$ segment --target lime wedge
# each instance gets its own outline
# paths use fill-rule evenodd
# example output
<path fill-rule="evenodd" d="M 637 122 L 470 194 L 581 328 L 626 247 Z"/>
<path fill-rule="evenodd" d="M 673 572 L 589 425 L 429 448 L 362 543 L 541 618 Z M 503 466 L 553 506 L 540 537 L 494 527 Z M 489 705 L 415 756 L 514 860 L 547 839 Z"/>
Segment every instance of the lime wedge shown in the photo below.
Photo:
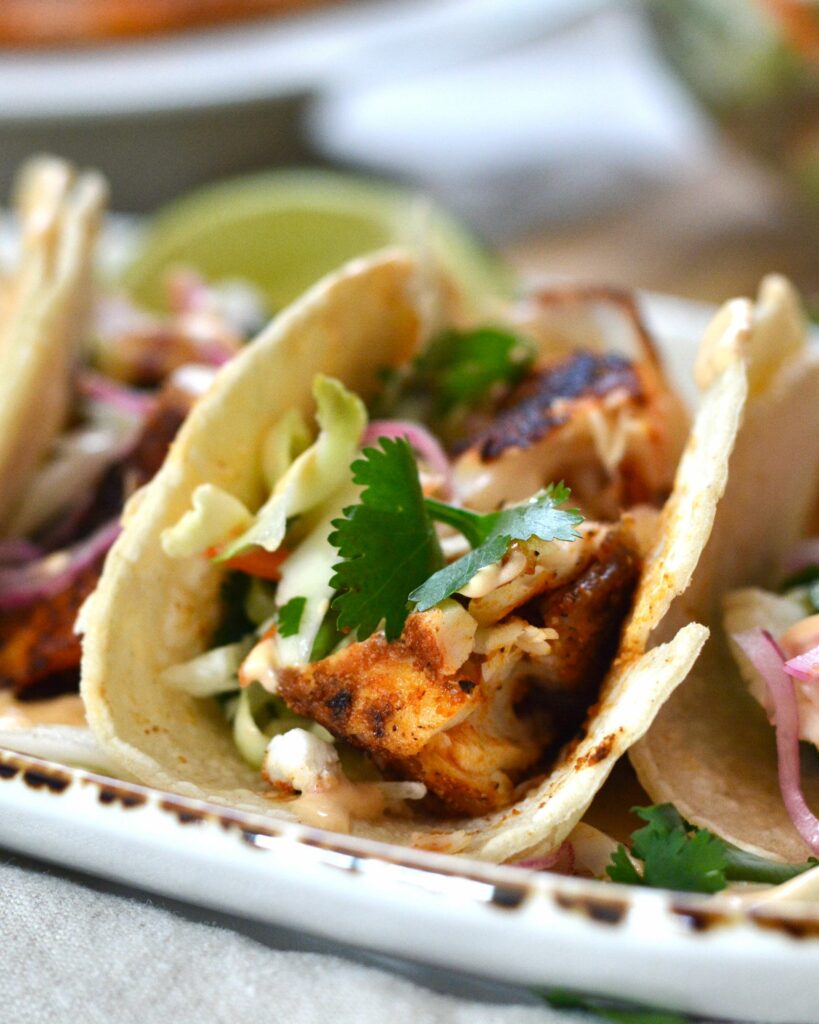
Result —
<path fill-rule="evenodd" d="M 322 276 L 354 257 L 397 242 L 415 249 L 426 247 L 461 284 L 472 304 L 478 308 L 512 292 L 512 273 L 457 221 L 413 192 L 364 178 L 323 171 L 282 171 L 241 178 L 204 188 L 166 207 L 150 222 L 123 280 L 136 302 L 160 310 L 165 302 L 163 279 L 168 268 L 179 264 L 193 267 L 209 279 L 244 278 L 259 287 L 274 311 L 286 305 Z"/>

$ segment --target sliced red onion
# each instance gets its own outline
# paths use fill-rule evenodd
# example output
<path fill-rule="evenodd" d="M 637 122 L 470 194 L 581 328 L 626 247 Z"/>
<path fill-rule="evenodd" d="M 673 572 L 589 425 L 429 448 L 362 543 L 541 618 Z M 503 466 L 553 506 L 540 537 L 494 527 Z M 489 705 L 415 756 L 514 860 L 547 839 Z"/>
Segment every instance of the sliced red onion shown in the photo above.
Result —
<path fill-rule="evenodd" d="M 216 367 L 222 366 L 233 358 L 236 353 L 235 349 L 231 347 L 226 343 L 214 338 L 215 339 L 194 339 L 196 353 L 202 360 L 205 364 Z"/>
<path fill-rule="evenodd" d="M 38 540 L 43 549 L 43 555 L 57 551 L 67 546 L 77 537 L 84 519 L 88 514 L 95 501 L 97 496 L 93 487 L 85 489 L 85 494 L 77 493 L 72 502 L 64 511 L 44 532 L 38 532 Z"/>
<path fill-rule="evenodd" d="M 785 558 L 783 568 L 785 576 L 790 576 L 812 566 L 819 566 L 819 537 L 815 538 L 806 538 L 795 545 L 788 553 Z"/>
<path fill-rule="evenodd" d="M 44 546 L 53 547 L 64 544 L 71 535 L 66 533 L 69 527 L 73 531 L 94 498 L 97 483 L 108 469 L 126 459 L 137 444 L 144 428 L 144 414 L 126 414 L 94 398 L 88 401 L 88 423 L 60 436 L 51 457 L 36 474 L 11 524 L 15 534 L 21 536 L 35 536 L 52 523 L 57 534 L 43 539 Z"/>
<path fill-rule="evenodd" d="M 204 278 L 195 271 L 189 268 L 179 268 L 167 274 L 165 283 L 168 297 L 168 303 L 172 313 L 183 314 L 208 310 L 212 304 L 211 291 Z"/>
<path fill-rule="evenodd" d="M 0 566 L 20 565 L 31 561 L 42 556 L 44 552 L 43 548 L 24 539 L 11 538 L 13 539 L 0 540 Z"/>
<path fill-rule="evenodd" d="M 69 547 L 23 565 L 10 567 L 0 567 L 0 611 L 16 609 L 29 605 L 39 600 L 51 598 L 71 585 L 78 576 L 104 554 L 114 542 L 120 530 L 119 520 L 110 520 L 88 537 Z"/>
<path fill-rule="evenodd" d="M 78 389 L 83 396 L 92 399 L 126 413 L 147 417 L 156 405 L 155 396 L 124 385 L 93 371 L 86 370 L 80 373 L 78 379 Z"/>
<path fill-rule="evenodd" d="M 515 862 L 515 866 L 537 871 L 553 871 L 563 874 L 573 874 L 575 866 L 575 859 L 574 848 L 570 842 L 564 841 L 561 845 L 546 855 L 529 858 Z"/>
<path fill-rule="evenodd" d="M 397 420 L 376 420 L 371 422 L 365 431 L 362 443 L 364 445 L 375 443 L 380 437 L 394 438 L 405 437 L 409 443 L 428 464 L 433 471 L 441 475 L 444 480 L 443 490 L 446 497 L 452 493 L 452 472 L 448 457 L 437 439 L 424 427 L 411 421 Z"/>
<path fill-rule="evenodd" d="M 819 683 L 819 644 L 785 662 L 784 669 L 790 675 L 803 681 Z"/>
<path fill-rule="evenodd" d="M 785 657 L 769 631 L 757 628 L 749 631 L 732 635 L 733 640 L 737 643 L 764 679 L 774 711 L 780 789 L 788 813 L 794 825 L 813 853 L 819 855 L 819 820 L 808 807 L 801 788 L 800 772 L 799 725 L 798 707 L 793 682 L 785 670 Z"/>

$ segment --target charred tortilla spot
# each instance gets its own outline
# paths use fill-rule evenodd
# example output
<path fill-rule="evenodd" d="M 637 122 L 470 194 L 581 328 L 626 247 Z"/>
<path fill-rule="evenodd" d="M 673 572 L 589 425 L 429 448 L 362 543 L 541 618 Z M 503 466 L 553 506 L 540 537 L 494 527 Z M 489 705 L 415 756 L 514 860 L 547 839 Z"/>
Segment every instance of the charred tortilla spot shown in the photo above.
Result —
<path fill-rule="evenodd" d="M 530 374 L 512 394 L 491 425 L 476 437 L 471 437 L 457 446 L 457 452 L 476 446 L 484 460 L 496 459 L 508 448 L 525 448 L 544 437 L 552 430 L 567 423 L 570 416 L 553 408 L 559 400 L 570 400 L 588 397 L 602 397 L 618 388 L 634 399 L 642 397 L 642 387 L 638 374 L 630 361 L 617 354 L 597 354 L 581 351 Z"/>
<path fill-rule="evenodd" d="M 604 760 L 611 754 L 616 736 L 612 734 L 607 736 L 591 751 L 586 755 L 585 760 L 587 765 L 592 766 L 597 764 Z"/>
<path fill-rule="evenodd" d="M 469 679 L 460 679 L 458 682 L 459 687 L 464 693 L 469 694 L 475 689 L 476 683 Z"/>

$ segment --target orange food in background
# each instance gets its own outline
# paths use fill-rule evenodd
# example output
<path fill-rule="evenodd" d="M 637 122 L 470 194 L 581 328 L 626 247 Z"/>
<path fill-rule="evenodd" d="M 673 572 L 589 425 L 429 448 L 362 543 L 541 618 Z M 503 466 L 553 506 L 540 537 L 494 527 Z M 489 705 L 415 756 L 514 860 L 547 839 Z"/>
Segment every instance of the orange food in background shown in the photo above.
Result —
<path fill-rule="evenodd" d="M 765 5 L 779 23 L 787 40 L 798 53 L 811 60 L 819 60 L 819 4 L 797 0 L 765 0 Z"/>
<path fill-rule="evenodd" d="M 307 9 L 325 4 L 328 0 L 0 0 L 0 45 L 22 47 L 74 45 L 124 39 L 158 34 Z"/>

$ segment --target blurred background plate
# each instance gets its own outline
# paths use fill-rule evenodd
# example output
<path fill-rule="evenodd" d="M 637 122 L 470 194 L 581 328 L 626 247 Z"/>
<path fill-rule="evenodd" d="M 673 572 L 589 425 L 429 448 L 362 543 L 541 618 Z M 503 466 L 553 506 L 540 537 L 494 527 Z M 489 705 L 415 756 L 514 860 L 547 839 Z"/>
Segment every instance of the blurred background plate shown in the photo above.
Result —
<path fill-rule="evenodd" d="M 4 192 L 15 168 L 32 152 L 48 150 L 106 171 L 120 208 L 145 210 L 202 181 L 250 169 L 315 158 L 315 150 L 305 142 L 302 130 L 304 108 L 314 96 L 343 85 L 370 83 L 451 66 L 519 46 L 602 6 L 601 0 L 345 0 L 297 15 L 269 17 L 239 25 L 111 44 L 55 49 L 0 49 L 0 182 Z"/>

